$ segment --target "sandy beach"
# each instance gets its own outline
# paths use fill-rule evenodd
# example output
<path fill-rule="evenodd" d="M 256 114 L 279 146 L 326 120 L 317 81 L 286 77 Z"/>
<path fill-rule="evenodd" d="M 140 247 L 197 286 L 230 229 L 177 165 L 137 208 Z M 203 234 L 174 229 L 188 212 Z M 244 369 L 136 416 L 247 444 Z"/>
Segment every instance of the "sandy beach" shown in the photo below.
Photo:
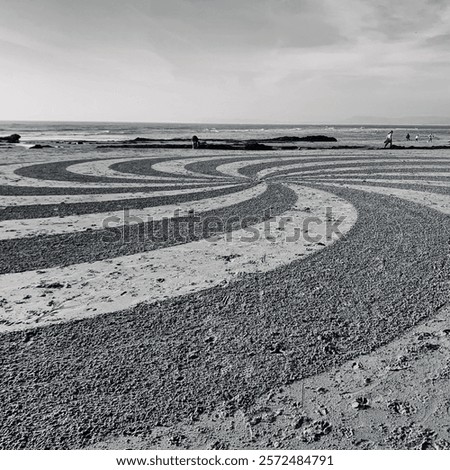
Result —
<path fill-rule="evenodd" d="M 366 468 L 446 468 L 450 447 L 450 88 L 450 2 L 431 0 L 347 0 L 141 1 L 0 0 L 1 113 L 0 117 L 0 469 L 106 469 L 112 466 L 229 467 L 253 470 L 262 466 L 324 466 L 348 470 Z"/>
<path fill-rule="evenodd" d="M 76 448 L 215 449 L 386 449 L 450 449 L 448 428 L 449 282 L 450 150 L 416 149 L 337 148 L 323 147 L 256 151 L 102 147 L 102 143 L 67 144 L 49 143 L 53 148 L 34 149 L 12 146 L 3 150 L 0 171 L 0 277 L 1 395 L 0 446 L 4 449 Z"/>

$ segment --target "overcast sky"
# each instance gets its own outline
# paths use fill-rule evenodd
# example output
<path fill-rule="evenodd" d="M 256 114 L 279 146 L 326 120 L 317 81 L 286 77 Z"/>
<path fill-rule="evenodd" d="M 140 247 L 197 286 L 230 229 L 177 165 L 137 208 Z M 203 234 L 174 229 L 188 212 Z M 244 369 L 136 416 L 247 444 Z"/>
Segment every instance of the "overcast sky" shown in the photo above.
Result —
<path fill-rule="evenodd" d="M 450 2 L 445 0 L 77 0 L 0 0 L 0 120 L 89 120 L 167 122 L 339 123 L 381 117 L 450 116 Z"/>

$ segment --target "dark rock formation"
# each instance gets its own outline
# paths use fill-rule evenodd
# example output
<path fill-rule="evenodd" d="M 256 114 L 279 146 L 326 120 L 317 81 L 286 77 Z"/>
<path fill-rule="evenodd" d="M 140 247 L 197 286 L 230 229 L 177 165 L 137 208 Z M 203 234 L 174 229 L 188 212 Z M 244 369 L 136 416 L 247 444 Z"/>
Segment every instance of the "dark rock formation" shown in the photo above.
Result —
<path fill-rule="evenodd" d="M 54 148 L 53 146 L 49 145 L 36 144 L 29 148 L 32 149 L 37 149 L 50 148 Z"/>
<path fill-rule="evenodd" d="M 312 136 L 308 136 L 299 138 L 299 141 L 310 142 L 337 142 L 337 140 L 335 137 L 331 137 L 323 135 L 310 135 Z"/>
<path fill-rule="evenodd" d="M 261 140 L 263 142 L 295 142 L 300 141 L 303 139 L 301 137 L 295 136 L 280 136 L 282 137 L 278 137 Z"/>
<path fill-rule="evenodd" d="M 261 140 L 261 142 L 278 142 L 282 143 L 287 142 L 337 142 L 336 138 L 323 135 L 311 135 L 303 137 L 293 136 L 284 136 L 273 138 Z"/>
<path fill-rule="evenodd" d="M 137 137 L 137 138 L 130 140 L 125 141 L 128 143 L 128 142 L 132 143 L 133 142 L 152 142 L 158 139 L 145 138 L 141 137 Z"/>
<path fill-rule="evenodd" d="M 0 137 L 0 141 L 1 141 L 9 143 L 18 143 L 20 140 L 21 136 L 18 134 L 12 134 L 12 135 L 4 137 Z"/>
<path fill-rule="evenodd" d="M 123 143 L 131 143 L 152 142 L 169 142 L 180 141 L 182 142 L 189 141 L 192 139 L 184 138 L 178 138 L 158 139 L 142 137 L 137 137 L 137 138 L 130 140 L 123 141 Z"/>
<path fill-rule="evenodd" d="M 203 141 L 192 139 L 181 138 L 169 139 L 155 139 L 143 137 L 138 137 L 132 140 L 130 140 L 103 145 L 99 145 L 98 148 L 154 148 L 177 149 L 183 149 L 192 147 L 201 149 L 218 150 L 283 150 L 294 150 L 299 147 L 287 144 L 299 142 L 337 142 L 336 138 L 323 135 L 311 135 L 306 137 L 292 136 L 285 136 L 263 139 L 238 140 L 230 139 L 208 139 L 208 141 Z M 268 144 L 276 144 L 274 145 L 266 145 Z"/>
<path fill-rule="evenodd" d="M 270 150 L 274 147 L 272 147 L 256 142 L 247 142 L 249 143 L 245 143 L 244 148 L 246 150 Z"/>

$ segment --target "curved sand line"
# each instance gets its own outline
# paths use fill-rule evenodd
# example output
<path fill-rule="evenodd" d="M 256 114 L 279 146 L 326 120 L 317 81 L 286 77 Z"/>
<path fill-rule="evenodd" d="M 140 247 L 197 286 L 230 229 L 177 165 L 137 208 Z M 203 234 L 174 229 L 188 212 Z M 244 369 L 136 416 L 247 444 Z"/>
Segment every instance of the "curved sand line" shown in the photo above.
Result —
<path fill-rule="evenodd" d="M 173 178 L 165 177 L 147 177 L 146 181 L 143 180 L 142 183 L 114 182 L 103 182 L 105 183 L 91 182 L 65 181 L 40 179 L 17 175 L 14 171 L 30 165 L 17 164 L 11 165 L 0 166 L 0 185 L 19 186 L 44 187 L 94 188 L 114 188 L 139 187 L 146 186 L 156 181 L 159 185 L 163 182 L 169 180 L 173 183 Z M 179 184 L 198 184 L 205 183 L 210 184 L 210 180 L 205 179 L 202 181 L 199 179 L 194 182 L 190 179 L 185 179 L 179 178 Z M 129 179 L 134 179 L 132 176 L 128 175 Z"/>
<path fill-rule="evenodd" d="M 247 176 L 240 173 L 239 170 L 250 165 L 257 165 L 265 163 L 274 163 L 292 160 L 293 158 L 308 159 L 313 157 L 309 154 L 303 154 L 301 155 L 293 155 L 289 157 L 268 158 L 259 160 L 241 161 L 231 163 L 227 163 L 217 166 L 216 170 L 227 176 L 238 177 L 242 178 Z M 334 169 L 332 165 L 336 163 L 342 164 L 348 158 L 353 158 L 349 155 L 347 156 L 336 156 L 336 162 L 330 162 L 330 171 L 340 171 L 340 168 Z M 416 162 L 426 162 L 428 163 L 436 161 L 438 162 L 443 161 L 447 161 L 449 160 L 444 158 L 432 159 L 432 160 L 425 158 L 416 158 L 405 161 L 406 165 L 409 161 Z M 313 163 L 304 164 L 303 162 L 299 161 L 302 165 L 324 165 L 325 163 L 319 159 L 316 163 L 312 164 Z M 324 170 L 308 170 L 304 173 L 322 171 Z M 330 158 L 330 155 L 322 155 L 321 158 Z M 372 161 L 372 167 L 375 162 L 380 160 Z M 348 169 L 354 169 L 354 167 L 348 167 Z M 389 162 L 393 162 L 390 158 Z M 363 163 L 367 163 L 366 159 Z M 448 169 L 448 166 L 443 167 Z M 277 169 L 277 166 L 273 167 Z M 403 166 L 399 168 L 405 168 Z M 423 168 L 422 166 L 417 168 Z"/>
<path fill-rule="evenodd" d="M 132 193 L 109 193 L 95 194 L 73 195 L 54 195 L 32 196 L 0 196 L 0 206 L 4 206 L 41 205 L 68 203 L 110 201 L 128 199 L 147 198 L 196 193 L 205 191 L 218 190 L 240 185 L 238 183 L 232 184 L 224 184 L 216 186 L 205 186 L 200 188 L 172 189 Z"/>
<path fill-rule="evenodd" d="M 111 220 L 109 227 L 117 226 L 123 223 L 124 211 L 113 211 L 111 212 L 86 214 L 62 217 L 51 217 L 31 219 L 21 219 L 0 221 L 0 240 L 11 239 L 43 235 L 51 235 L 77 232 L 89 229 L 95 230 L 103 228 L 103 221 L 108 218 Z M 155 220 L 173 217 L 177 209 L 180 217 L 187 215 L 189 210 L 193 210 L 198 213 L 222 207 L 228 206 L 257 197 L 267 189 L 266 183 L 262 183 L 247 189 L 227 195 L 208 198 L 190 202 L 140 209 L 134 209 L 129 212 L 130 224 L 138 223 L 138 219 L 146 222 L 150 219 Z M 121 222 L 112 223 L 112 218 Z"/>
<path fill-rule="evenodd" d="M 449 187 L 450 182 L 436 181 L 431 181 L 411 179 L 388 179 L 390 180 L 383 179 L 373 178 L 361 175 L 361 180 L 364 180 L 368 182 L 380 183 L 389 184 L 403 184 L 418 185 L 427 186 L 434 187 L 432 186 L 441 187 Z M 332 181 L 334 182 L 343 181 L 347 182 L 349 178 L 333 178 Z M 311 179 L 311 181 L 319 181 L 317 180 Z M 360 181 L 355 179 L 355 183 Z M 398 177 L 398 174 L 394 175 Z"/>
<path fill-rule="evenodd" d="M 216 167 L 216 171 L 222 173 L 226 176 L 229 176 L 239 178 L 248 178 L 248 176 L 241 174 L 239 170 L 246 167 L 250 165 L 256 165 L 264 163 L 276 163 L 282 161 L 288 161 L 293 159 L 292 155 L 291 157 L 267 158 L 266 159 L 242 161 L 235 162 L 222 164 Z"/>
<path fill-rule="evenodd" d="M 371 186 L 352 184 L 341 184 L 339 186 L 358 190 L 396 197 L 415 203 L 420 204 L 439 211 L 445 214 L 450 214 L 450 196 L 437 193 L 431 193 L 423 191 L 387 187 Z M 337 186 L 339 185 L 332 183 L 324 182 L 323 184 L 331 186 Z"/>
<path fill-rule="evenodd" d="M 306 163 L 299 162 L 291 165 L 281 166 L 275 166 L 260 171 L 256 173 L 257 178 L 264 178 L 274 173 L 287 171 L 285 175 L 276 175 L 279 176 L 293 176 L 301 174 L 314 173 L 321 173 L 344 171 L 355 169 L 355 167 L 353 166 L 343 167 L 334 167 L 334 163 L 331 161 L 326 169 L 321 168 L 314 171 L 314 167 L 319 166 L 323 166 L 324 162 L 319 161 Z M 375 168 L 380 163 L 395 163 L 399 162 L 391 158 L 392 159 L 378 159 L 369 164 L 368 159 L 360 160 L 355 160 L 348 163 L 358 165 L 356 169 L 365 168 Z M 403 166 L 398 166 L 399 169 L 408 169 L 413 166 L 406 164 Z M 292 172 L 289 170 L 302 169 L 305 168 L 305 171 Z M 448 169 L 448 165 L 441 167 Z M 433 166 L 436 168 L 440 168 L 440 166 Z M 422 168 L 424 167 L 417 166 L 417 168 Z M 393 168 L 390 165 L 389 168 Z"/>
<path fill-rule="evenodd" d="M 369 174 L 387 175 L 391 174 L 395 175 L 404 174 L 418 175 L 443 176 L 450 176 L 450 172 L 438 172 L 432 171 L 428 172 L 420 171 L 414 171 L 415 169 L 419 170 L 423 170 L 424 166 L 414 165 L 408 165 L 398 166 L 390 165 L 385 167 L 387 171 L 396 170 L 407 170 L 400 173 L 398 171 L 394 171 L 391 173 L 384 172 L 379 170 L 376 165 L 359 165 L 356 167 L 335 167 L 337 168 L 331 167 L 325 171 L 333 174 L 337 173 L 344 176 L 357 174 L 354 170 L 368 170 L 376 168 L 377 172 L 372 172 Z M 311 175 L 324 172 L 323 168 L 318 170 L 306 170 L 300 174 Z M 449 169 L 448 165 L 443 166 L 437 165 L 433 165 L 431 169 Z"/>
<path fill-rule="evenodd" d="M 327 240 L 325 223 L 318 224 L 317 220 L 324 221 L 329 215 L 325 207 L 330 207 L 335 218 L 345 217 L 339 228 L 342 234 L 348 232 L 357 219 L 356 211 L 350 203 L 330 193 L 297 185 L 289 185 L 299 197 L 295 206 L 271 223 L 271 231 L 266 233 L 267 222 L 207 240 L 203 240 L 149 252 L 102 261 L 40 271 L 6 274 L 0 277 L 6 302 L 0 320 L 0 331 L 11 331 L 78 319 L 124 309 L 142 302 L 152 302 L 201 290 L 235 280 L 243 273 L 262 272 L 271 270 L 319 250 L 339 239 L 334 233 Z M 301 236 L 304 221 L 312 217 L 319 217 L 308 225 L 310 237 L 320 236 L 314 242 Z M 41 287 L 53 283 L 61 283 L 61 288 Z M 287 237 L 294 234 L 298 230 L 296 241 L 287 241 Z M 252 242 L 256 229 L 260 237 Z M 304 212 L 305 205 L 310 208 Z M 44 298 L 41 293 L 48 293 Z"/>
<path fill-rule="evenodd" d="M 152 165 L 152 169 L 159 172 L 168 173 L 175 175 L 186 177 L 204 178 L 213 179 L 221 179 L 221 177 L 206 174 L 198 173 L 186 169 L 185 166 L 189 164 L 204 160 L 197 158 L 191 158 L 189 159 L 182 159 L 168 160 L 161 162 Z M 235 158 L 235 154 L 234 156 L 224 157 L 227 158 Z M 224 159 L 223 155 L 220 159 Z M 212 157 L 211 160 L 215 160 Z"/>
<path fill-rule="evenodd" d="M 0 166 L 13 164 L 32 165 L 42 163 L 60 162 L 63 158 L 73 159 L 74 154 L 76 154 L 78 160 L 87 160 L 104 155 L 105 154 L 94 149 L 85 150 L 78 148 L 82 152 L 72 151 L 72 148 L 69 155 L 68 150 L 68 148 L 61 152 L 48 151 L 48 149 L 41 151 L 36 150 L 30 152 L 29 148 L 25 148 L 20 150 L 16 147 L 13 152 L 4 154 Z M 108 153 L 108 158 L 114 159 L 115 158 L 123 158 L 123 154 L 117 155 L 115 157 Z"/>
<path fill-rule="evenodd" d="M 370 173 L 364 172 L 338 173 L 336 178 L 333 173 L 325 176 L 335 181 L 346 181 L 350 178 L 357 177 L 367 179 L 381 178 L 382 176 L 397 177 L 404 176 L 410 178 L 410 181 L 422 181 L 422 179 L 418 180 L 413 177 L 423 176 L 442 177 L 443 181 L 434 180 L 430 180 L 430 182 L 434 181 L 442 186 L 449 185 L 450 181 L 448 178 L 450 177 L 450 173 L 435 173 L 411 172 L 407 171 L 387 173 L 380 171 Z M 291 174 L 287 178 L 293 176 L 297 178 L 301 176 L 307 179 L 313 180 L 317 179 L 317 175 L 310 175 L 306 173 Z M 405 178 L 397 181 L 409 181 Z M 395 181 L 389 177 L 389 180 L 383 180 L 386 181 Z M 319 178 L 324 178 L 321 174 Z"/>
<path fill-rule="evenodd" d="M 66 181 L 48 180 L 21 176 L 14 173 L 15 171 L 29 165 L 18 164 L 13 165 L 0 166 L 0 185 L 42 187 L 52 187 L 85 188 L 114 188 L 139 187 L 146 186 L 146 183 L 120 183 L 106 182 L 102 183 L 94 182 L 90 183 L 88 182 Z M 153 179 L 149 178 L 150 182 Z"/>
<path fill-rule="evenodd" d="M 37 179 L 21 176 L 13 173 L 19 169 L 30 164 L 28 163 L 0 165 L 0 185 L 28 186 L 37 187 L 75 187 L 79 188 L 132 187 L 140 187 L 142 183 L 116 183 L 112 182 L 98 183 L 47 180 Z M 100 171 L 94 176 L 106 176 L 112 179 L 126 177 L 151 181 L 166 181 L 172 178 L 163 176 L 151 177 L 120 172 L 107 168 L 109 164 L 130 161 L 131 158 L 116 157 L 102 160 L 89 161 L 72 165 L 67 167 L 72 172 L 92 171 L 92 175 Z M 257 174 L 257 177 L 262 178 L 274 172 L 298 168 L 310 168 L 323 164 L 322 158 L 330 158 L 330 155 L 295 154 L 290 157 L 268 158 L 259 160 L 261 163 L 282 161 L 294 158 L 304 159 L 313 157 L 319 160 L 313 163 L 303 163 L 299 162 L 289 166 L 275 167 L 263 170 Z M 257 163 L 249 161 L 230 164 L 232 175 L 238 176 L 242 178 L 246 176 L 233 170 Z M 178 160 L 178 176 L 190 176 L 183 173 L 182 165 L 199 161 L 200 157 L 187 160 Z M 208 182 L 208 178 L 220 179 L 216 176 L 193 173 L 197 177 L 205 177 L 204 182 Z M 188 178 L 184 181 L 180 177 L 180 181 L 184 184 L 199 184 L 200 180 L 193 181 Z M 132 160 L 141 160 L 157 158 L 162 155 L 142 157 L 133 157 Z M 352 157 L 352 155 L 343 155 L 334 157 L 340 162 Z M 221 155 L 211 159 L 236 158 L 236 155 Z M 48 161 L 43 161 L 42 163 L 60 162 L 53 157 Z M 389 159 L 376 161 L 394 162 L 394 156 Z M 367 159 L 355 161 L 355 163 L 367 163 Z M 418 161 L 431 161 L 428 159 L 414 159 Z M 436 161 L 441 160 L 446 162 L 446 158 L 432 160 Z M 92 158 L 92 154 L 87 154 L 86 158 Z M 108 162 L 105 169 L 104 161 Z M 330 171 L 333 166 L 330 162 Z"/>
<path fill-rule="evenodd" d="M 137 158 L 129 158 L 100 160 L 96 160 L 89 162 L 78 163 L 67 167 L 66 170 L 72 173 L 89 176 L 103 177 L 112 178 L 110 179 L 119 178 L 141 179 L 144 181 L 164 181 L 174 179 L 166 176 L 152 176 L 121 172 L 110 168 L 110 165 L 120 163 L 135 161 L 158 159 L 162 158 L 161 154 L 156 156 L 153 156 Z M 192 184 L 196 184 L 196 182 L 192 182 L 192 179 L 185 179 Z M 183 179 L 179 178 L 181 182 Z"/>

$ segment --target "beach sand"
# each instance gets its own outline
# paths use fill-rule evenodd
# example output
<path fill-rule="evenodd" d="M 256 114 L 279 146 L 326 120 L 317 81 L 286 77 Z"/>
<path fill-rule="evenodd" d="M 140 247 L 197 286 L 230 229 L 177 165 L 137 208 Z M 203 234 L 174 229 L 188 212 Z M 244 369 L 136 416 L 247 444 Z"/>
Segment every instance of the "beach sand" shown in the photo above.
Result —
<path fill-rule="evenodd" d="M 0 165 L 1 234 L 0 315 L 2 370 L 3 374 L 1 448 L 271 448 L 275 449 L 378 448 L 450 448 L 448 421 L 449 313 L 448 247 L 450 204 L 448 177 L 450 150 L 285 150 L 272 152 L 96 149 L 92 144 L 75 149 L 9 149 Z M 171 232 L 163 239 L 105 242 L 102 221 L 107 217 L 119 217 L 132 200 L 131 215 L 144 219 L 150 215 L 157 227 L 165 220 L 199 214 L 202 223 L 213 218 L 249 218 L 245 229 L 234 224 L 206 239 L 200 228 L 182 240 Z M 244 243 L 245 235 L 264 232 L 268 220 L 273 225 L 269 235 Z M 338 221 L 340 236 L 326 237 L 327 227 Z M 301 229 L 294 243 L 285 241 L 296 227 Z M 45 383 L 45 396 L 39 390 L 38 383 Z"/>

